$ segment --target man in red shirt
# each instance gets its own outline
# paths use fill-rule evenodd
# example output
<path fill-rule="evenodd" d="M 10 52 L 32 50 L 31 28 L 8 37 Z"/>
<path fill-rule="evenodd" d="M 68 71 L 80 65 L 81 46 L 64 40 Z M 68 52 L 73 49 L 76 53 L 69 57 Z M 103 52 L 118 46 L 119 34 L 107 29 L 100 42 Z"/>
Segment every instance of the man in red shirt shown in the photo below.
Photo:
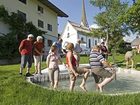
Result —
<path fill-rule="evenodd" d="M 41 66 L 42 56 L 44 45 L 43 41 L 43 37 L 42 36 L 38 36 L 37 39 L 38 40 L 34 42 L 34 49 L 33 53 L 34 57 L 33 55 L 34 59 L 35 70 L 35 74 L 38 74 L 36 73 L 41 74 Z"/>
<path fill-rule="evenodd" d="M 32 42 L 34 37 L 32 34 L 29 34 L 27 38 L 27 39 L 22 40 L 19 47 L 19 51 L 21 55 L 21 60 L 20 73 L 18 74 L 22 75 L 23 69 L 25 68 L 26 64 L 28 64 L 27 67 L 27 69 L 26 76 L 30 76 L 31 75 L 30 72 L 29 72 L 32 65 L 32 52 L 33 46 Z"/>

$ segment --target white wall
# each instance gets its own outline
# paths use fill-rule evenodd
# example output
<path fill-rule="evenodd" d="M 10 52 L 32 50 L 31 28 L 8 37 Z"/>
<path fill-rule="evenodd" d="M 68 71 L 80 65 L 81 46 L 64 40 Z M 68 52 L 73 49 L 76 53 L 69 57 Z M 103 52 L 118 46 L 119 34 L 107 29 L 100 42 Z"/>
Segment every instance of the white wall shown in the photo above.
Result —
<path fill-rule="evenodd" d="M 77 32 L 69 22 L 68 21 L 63 31 L 61 36 L 63 40 L 63 41 L 62 45 L 63 47 L 66 42 L 70 42 L 74 44 L 77 42 L 77 38 L 78 38 Z M 68 38 L 68 34 L 69 32 L 69 36 Z"/>
<path fill-rule="evenodd" d="M 0 0 L 0 5 L 3 5 L 6 9 L 7 11 L 8 9 L 9 15 L 12 11 L 13 12 L 17 13 L 18 10 L 26 14 L 26 18 L 27 22 L 31 22 L 38 28 L 42 30 L 47 32 L 48 33 L 44 34 L 45 40 L 45 52 L 49 51 L 49 48 L 51 47 L 48 47 L 47 40 L 50 39 L 53 41 L 56 41 L 58 36 L 58 24 L 57 13 L 56 13 L 46 6 L 40 2 L 38 1 L 40 0 L 27 0 L 27 3 L 25 4 L 21 2 L 18 0 Z M 9 32 L 9 26 L 7 24 L 3 24 L 3 22 L 0 22 L 0 32 L 5 33 L 5 34 Z M 38 20 L 40 20 L 44 22 L 44 28 L 39 28 L 38 25 Z M 43 9 L 43 14 L 39 14 L 38 10 L 38 6 L 41 6 Z M 52 25 L 52 31 L 49 31 L 47 25 L 48 24 Z"/>
<path fill-rule="evenodd" d="M 38 19 L 42 20 L 44 23 L 44 28 L 40 28 L 41 30 L 49 32 L 47 33 L 54 36 L 57 36 L 58 34 L 58 27 L 57 23 L 58 25 L 57 14 L 53 11 L 51 10 L 43 4 L 37 0 L 27 0 L 27 4 L 25 4 L 21 2 L 18 0 L 0 0 L 0 5 L 4 5 L 5 7 L 9 12 L 9 13 L 12 12 L 18 13 L 16 12 L 19 10 L 24 13 L 26 13 L 27 22 L 31 22 L 30 21 L 37 27 L 38 27 Z M 43 7 L 44 13 L 42 14 L 38 14 L 38 5 L 42 7 Z M 47 28 L 47 24 L 51 24 L 53 28 L 52 31 L 48 31 Z"/>

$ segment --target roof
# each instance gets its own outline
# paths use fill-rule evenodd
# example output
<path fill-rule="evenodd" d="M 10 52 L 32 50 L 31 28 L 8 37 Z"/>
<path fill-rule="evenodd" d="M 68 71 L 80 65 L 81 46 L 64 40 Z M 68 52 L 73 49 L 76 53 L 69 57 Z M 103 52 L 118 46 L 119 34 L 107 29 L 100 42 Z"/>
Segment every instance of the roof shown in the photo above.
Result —
<path fill-rule="evenodd" d="M 81 25 L 77 23 L 71 21 L 67 21 L 79 32 L 84 33 L 90 33 L 90 29 L 87 27 Z"/>
<path fill-rule="evenodd" d="M 38 0 L 52 10 L 57 13 L 58 16 L 63 17 L 68 17 L 68 15 L 61 10 L 49 1 L 47 0 Z"/>

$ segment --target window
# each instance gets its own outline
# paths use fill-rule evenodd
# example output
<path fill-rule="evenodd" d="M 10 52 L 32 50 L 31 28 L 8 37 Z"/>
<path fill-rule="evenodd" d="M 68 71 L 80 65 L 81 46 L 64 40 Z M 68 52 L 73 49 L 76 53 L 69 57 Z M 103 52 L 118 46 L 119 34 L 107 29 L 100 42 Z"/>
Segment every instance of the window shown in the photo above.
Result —
<path fill-rule="evenodd" d="M 23 21 L 25 22 L 26 20 L 26 14 L 18 10 L 18 15 L 22 20 Z"/>
<path fill-rule="evenodd" d="M 26 4 L 26 0 L 18 0 L 21 2 L 25 4 Z"/>
<path fill-rule="evenodd" d="M 53 41 L 48 39 L 48 47 L 51 47 L 52 43 L 52 42 Z"/>
<path fill-rule="evenodd" d="M 87 47 L 91 48 L 91 40 L 89 38 L 88 43 L 89 46 Z"/>
<path fill-rule="evenodd" d="M 84 40 L 82 36 L 81 39 L 82 43 Z"/>
<path fill-rule="evenodd" d="M 67 36 L 68 39 L 70 37 L 70 33 L 68 33 Z"/>
<path fill-rule="evenodd" d="M 52 31 L 52 25 L 48 24 L 47 27 L 48 25 L 48 30 L 51 31 Z"/>
<path fill-rule="evenodd" d="M 44 24 L 42 20 L 38 20 L 38 27 L 43 28 L 44 28 Z"/>
<path fill-rule="evenodd" d="M 97 45 L 97 40 L 95 40 L 95 45 Z"/>
<path fill-rule="evenodd" d="M 38 12 L 43 14 L 43 8 L 40 6 L 38 6 Z"/>

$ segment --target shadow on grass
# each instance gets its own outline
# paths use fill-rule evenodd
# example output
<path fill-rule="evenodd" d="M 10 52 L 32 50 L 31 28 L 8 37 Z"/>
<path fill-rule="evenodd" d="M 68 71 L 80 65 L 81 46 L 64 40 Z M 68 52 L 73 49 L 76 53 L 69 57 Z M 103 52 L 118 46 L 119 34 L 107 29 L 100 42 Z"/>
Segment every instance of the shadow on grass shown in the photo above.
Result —
<path fill-rule="evenodd" d="M 140 64 L 136 64 L 136 68 L 139 68 L 140 66 Z"/>
<path fill-rule="evenodd" d="M 118 67 L 125 67 L 127 65 L 125 64 L 125 60 L 116 62 L 117 65 Z M 134 63 L 134 68 L 139 70 L 140 69 L 140 63 Z M 131 68 L 131 67 L 128 67 Z M 130 66 L 130 65 L 129 66 Z"/>
<path fill-rule="evenodd" d="M 125 60 L 121 60 L 123 61 L 116 61 L 117 64 L 121 64 L 125 62 Z"/>
<path fill-rule="evenodd" d="M 121 63 L 116 64 L 120 67 L 125 67 L 126 65 L 122 63 Z"/>

